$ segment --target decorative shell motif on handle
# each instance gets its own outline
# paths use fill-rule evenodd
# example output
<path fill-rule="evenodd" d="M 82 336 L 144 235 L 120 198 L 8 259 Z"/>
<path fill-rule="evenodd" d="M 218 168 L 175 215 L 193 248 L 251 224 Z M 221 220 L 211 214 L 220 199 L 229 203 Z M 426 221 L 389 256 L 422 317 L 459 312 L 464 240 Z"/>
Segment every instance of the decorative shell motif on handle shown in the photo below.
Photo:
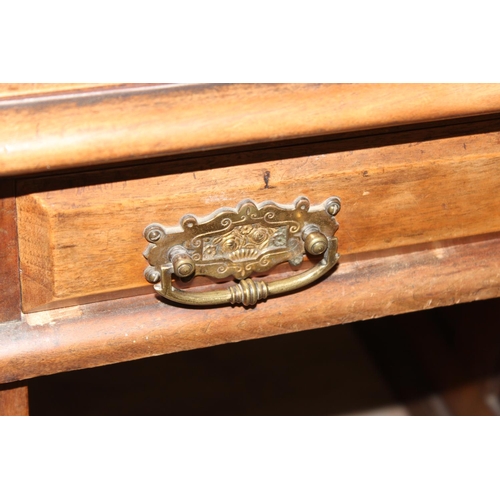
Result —
<path fill-rule="evenodd" d="M 335 217 L 340 208 L 340 200 L 336 197 L 330 198 L 320 205 L 311 208 L 309 200 L 305 197 L 298 197 L 292 205 L 281 205 L 268 201 L 258 204 L 248 199 L 241 201 L 235 209 L 221 208 L 205 218 L 198 218 L 192 215 L 186 215 L 180 219 L 180 228 L 166 228 L 158 223 L 148 225 L 143 232 L 149 244 L 143 254 L 150 264 L 145 271 L 145 278 L 152 283 L 159 282 L 162 266 L 184 278 L 204 275 L 219 279 L 231 276 L 238 280 L 242 280 L 254 273 L 263 273 L 280 263 L 287 261 L 296 266 L 302 261 L 305 252 L 304 239 L 312 230 L 321 232 L 326 238 L 332 238 L 338 227 Z"/>

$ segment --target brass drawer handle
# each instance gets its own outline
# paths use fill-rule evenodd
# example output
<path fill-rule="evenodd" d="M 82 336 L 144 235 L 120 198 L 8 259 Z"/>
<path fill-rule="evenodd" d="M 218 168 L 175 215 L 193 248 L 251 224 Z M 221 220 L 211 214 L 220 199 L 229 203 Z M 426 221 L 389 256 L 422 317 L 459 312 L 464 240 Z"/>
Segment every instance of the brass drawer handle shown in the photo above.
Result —
<path fill-rule="evenodd" d="M 246 306 L 254 305 L 270 296 L 292 291 L 309 284 L 321 277 L 337 263 L 339 256 L 337 252 L 338 242 L 334 235 L 339 226 L 334 216 L 340 211 L 340 199 L 333 196 L 321 204 L 311 207 L 307 197 L 299 197 L 291 207 L 268 201 L 258 204 L 250 200 L 242 200 L 235 209 L 221 208 L 207 217 L 199 219 L 192 215 L 185 215 L 180 221 L 180 228 L 167 228 L 157 223 L 148 225 L 143 232 L 149 244 L 143 254 L 150 264 L 145 271 L 145 277 L 151 283 L 156 283 L 154 288 L 161 295 L 176 302 L 191 305 L 211 305 L 241 303 Z M 254 273 L 265 273 L 278 264 L 287 261 L 295 267 L 302 262 L 305 253 L 324 257 L 313 268 L 290 277 L 272 282 L 256 281 L 248 277 Z M 172 273 L 186 281 L 199 274 L 219 279 L 232 276 L 241 282 L 222 290 L 201 292 L 192 292 L 175 288 L 172 283 Z"/>

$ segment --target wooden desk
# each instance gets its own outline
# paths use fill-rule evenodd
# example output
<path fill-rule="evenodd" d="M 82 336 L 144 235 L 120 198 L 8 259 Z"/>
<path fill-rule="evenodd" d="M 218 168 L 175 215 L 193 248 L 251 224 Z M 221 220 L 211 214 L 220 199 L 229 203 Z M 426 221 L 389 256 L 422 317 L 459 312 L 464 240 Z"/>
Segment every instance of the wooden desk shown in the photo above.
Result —
<path fill-rule="evenodd" d="M 500 152 L 500 85 L 362 85 L 140 85 L 65 87 L 12 87 L 1 89 L 0 220 L 2 243 L 0 250 L 0 383 L 10 384 L 38 376 L 132 360 L 172 352 L 268 336 L 492 297 L 500 296 L 500 212 L 498 163 Z M 341 262 L 334 272 L 306 290 L 269 300 L 252 308 L 234 307 L 186 308 L 160 300 L 141 276 L 144 269 L 142 228 L 154 221 L 175 225 L 186 212 L 204 216 L 222 206 L 234 206 L 243 198 L 290 203 L 301 194 L 317 203 L 334 194 L 342 199 L 338 233 Z M 25 400 L 26 391 L 20 386 L 4 386 L 4 401 Z"/>

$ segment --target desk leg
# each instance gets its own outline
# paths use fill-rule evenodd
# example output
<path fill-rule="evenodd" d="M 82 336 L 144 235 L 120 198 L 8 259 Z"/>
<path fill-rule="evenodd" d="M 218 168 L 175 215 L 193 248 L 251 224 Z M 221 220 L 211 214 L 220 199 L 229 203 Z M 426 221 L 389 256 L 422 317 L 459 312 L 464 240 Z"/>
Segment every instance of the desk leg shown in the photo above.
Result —
<path fill-rule="evenodd" d="M 11 384 L 6 384 L 0 385 L 0 416 L 29 416 L 28 391 L 28 386 L 21 383 L 13 383 Z"/>

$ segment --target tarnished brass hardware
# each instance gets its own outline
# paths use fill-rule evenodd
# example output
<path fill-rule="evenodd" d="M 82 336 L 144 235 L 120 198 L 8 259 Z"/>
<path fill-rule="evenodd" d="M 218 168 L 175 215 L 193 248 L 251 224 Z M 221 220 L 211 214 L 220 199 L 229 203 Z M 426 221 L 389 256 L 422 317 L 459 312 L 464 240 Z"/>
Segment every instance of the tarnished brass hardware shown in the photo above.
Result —
<path fill-rule="evenodd" d="M 195 264 L 193 260 L 182 246 L 178 245 L 169 250 L 168 257 L 171 262 L 172 262 L 174 274 L 182 278 L 188 277 L 195 272 Z"/>
<path fill-rule="evenodd" d="M 319 255 L 323 254 L 326 250 L 328 246 L 328 241 L 325 235 L 320 232 L 319 228 L 315 225 L 311 224 L 311 225 L 305 227 L 302 233 L 302 239 L 303 237 L 306 252 L 312 255 Z"/>
<path fill-rule="evenodd" d="M 336 230 L 338 226 L 335 216 L 340 209 L 340 199 L 333 196 L 320 205 L 311 207 L 307 197 L 300 197 L 290 206 L 279 205 L 270 201 L 257 204 L 251 200 L 242 200 L 235 209 L 222 208 L 207 217 L 199 219 L 192 215 L 186 215 L 180 219 L 180 228 L 167 228 L 157 223 L 148 225 L 144 231 L 144 236 L 150 243 L 143 254 L 150 264 L 145 271 L 145 278 L 151 283 L 156 283 L 154 289 L 163 296 L 176 302 L 191 305 L 214 305 L 228 303 L 250 306 L 273 295 L 289 292 L 311 283 L 331 269 L 338 261 Z M 278 264 L 288 261 L 293 266 L 297 266 L 303 261 L 304 253 L 324 257 L 313 268 L 284 279 L 268 282 L 249 278 L 252 273 L 265 273 Z M 172 274 L 184 279 L 190 279 L 200 274 L 221 280 L 230 276 L 241 281 L 225 289 L 205 292 L 193 292 L 174 288 L 172 281 Z"/>

